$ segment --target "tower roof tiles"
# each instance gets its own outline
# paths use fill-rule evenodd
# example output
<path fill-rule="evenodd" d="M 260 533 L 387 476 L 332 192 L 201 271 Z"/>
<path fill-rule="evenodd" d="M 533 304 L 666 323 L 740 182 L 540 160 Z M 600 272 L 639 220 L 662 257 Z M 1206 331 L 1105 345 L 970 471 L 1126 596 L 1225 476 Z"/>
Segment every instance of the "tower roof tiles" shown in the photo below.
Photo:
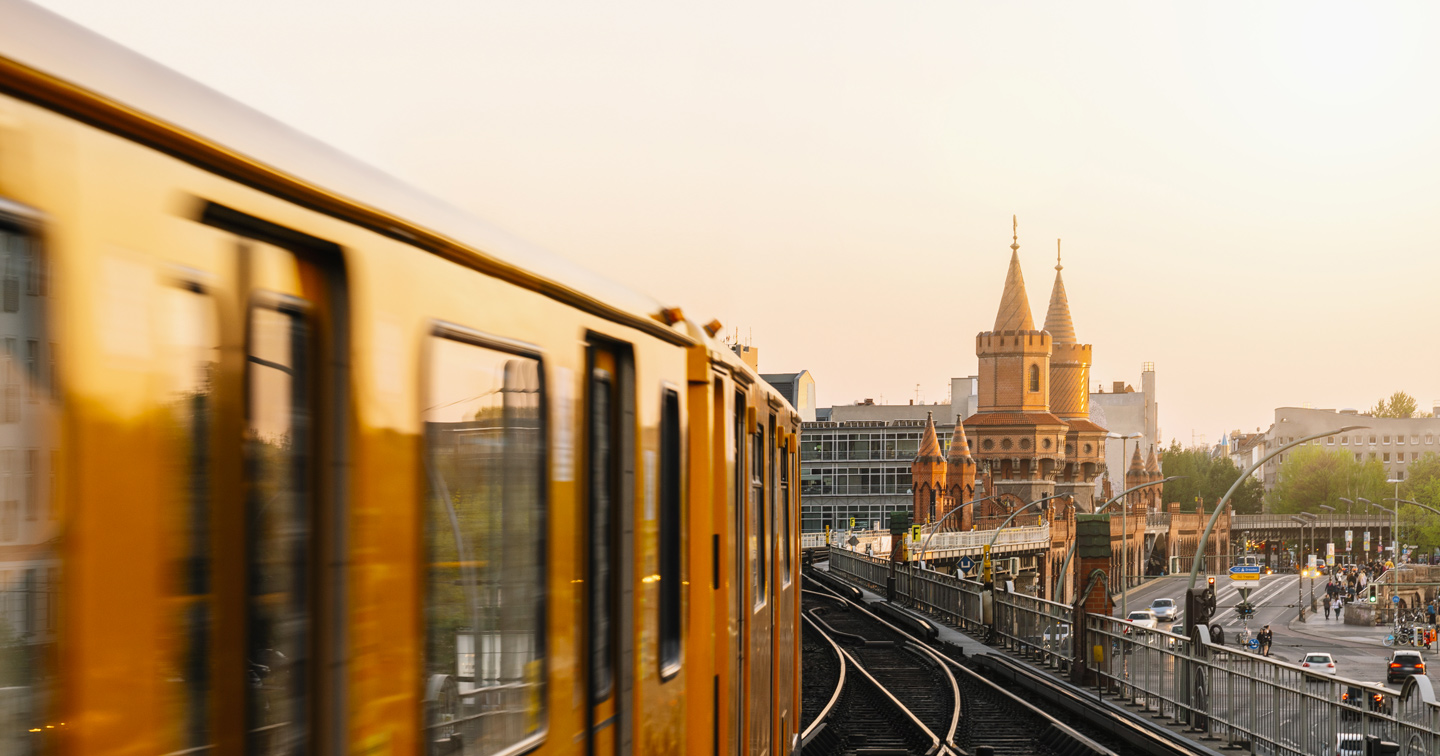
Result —
<path fill-rule="evenodd" d="M 1139 445 L 1137 444 L 1133 453 L 1129 468 L 1129 472 L 1136 473 L 1140 473 L 1145 471 L 1145 466 L 1142 460 L 1140 453 Z"/>
<path fill-rule="evenodd" d="M 1045 323 L 1044 329 L 1050 333 L 1054 344 L 1071 344 L 1078 343 L 1068 305 L 1068 301 L 1062 275 L 1063 266 L 1060 261 L 1059 246 L 1060 242 L 1057 238 L 1057 254 L 1056 275 Z"/>
<path fill-rule="evenodd" d="M 1012 254 L 994 327 L 994 332 L 1019 331 L 1034 331 L 1034 324 L 1018 256 L 1018 221 L 1011 246 Z"/>
<path fill-rule="evenodd" d="M 952 437 L 948 453 L 949 460 L 952 464 L 959 463 L 973 463 L 968 445 L 968 441 L 964 431 L 963 418 L 957 415 L 955 431 Z"/>
<path fill-rule="evenodd" d="M 933 457 L 940 458 L 942 455 L 935 426 L 933 420 L 933 413 L 927 411 L 926 429 L 918 452 L 917 457 Z"/>
<path fill-rule="evenodd" d="M 1159 474 L 1160 470 L 1153 444 L 1152 444 L 1146 461 L 1145 468 L 1147 472 Z"/>

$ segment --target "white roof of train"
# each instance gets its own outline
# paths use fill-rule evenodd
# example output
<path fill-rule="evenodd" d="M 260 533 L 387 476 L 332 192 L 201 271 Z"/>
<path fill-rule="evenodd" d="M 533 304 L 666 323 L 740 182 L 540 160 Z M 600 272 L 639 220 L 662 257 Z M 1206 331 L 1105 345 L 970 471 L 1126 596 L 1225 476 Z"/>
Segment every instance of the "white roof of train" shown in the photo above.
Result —
<path fill-rule="evenodd" d="M 106 97 L 183 130 L 205 138 L 274 169 L 361 205 L 391 214 L 536 275 L 590 295 L 620 309 L 647 317 L 662 306 L 657 300 L 627 288 L 487 224 L 305 134 L 51 12 L 21 0 L 0 0 L 0 55 Z"/>

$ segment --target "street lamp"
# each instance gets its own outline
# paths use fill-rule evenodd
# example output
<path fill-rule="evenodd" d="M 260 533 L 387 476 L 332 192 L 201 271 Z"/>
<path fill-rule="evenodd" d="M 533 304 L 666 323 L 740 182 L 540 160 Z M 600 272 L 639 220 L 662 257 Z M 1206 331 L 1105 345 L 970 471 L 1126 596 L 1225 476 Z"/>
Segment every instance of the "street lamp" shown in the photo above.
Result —
<path fill-rule="evenodd" d="M 1130 493 L 1155 485 L 1160 485 L 1173 480 L 1183 479 L 1188 476 L 1170 476 L 1154 482 L 1148 482 L 1126 489 L 1094 509 L 1093 514 L 1100 514 L 1107 507 L 1121 500 Z M 1068 574 L 1068 567 L 1075 553 L 1078 542 L 1072 532 L 1071 545 L 1063 562 L 1058 572 L 1056 594 L 1061 595 L 1058 582 Z M 1122 592 L 1122 606 L 1124 603 L 1124 597 Z"/>
<path fill-rule="evenodd" d="M 1122 616 L 1129 616 L 1125 614 L 1126 603 L 1126 596 L 1128 592 L 1128 524 L 1127 519 L 1128 507 L 1122 507 L 1122 543 L 1121 576 L 1122 598 Z M 1111 432 L 1107 434 L 1107 438 L 1113 438 L 1122 440 L 1122 456 L 1121 460 L 1122 466 L 1129 464 L 1128 457 L 1125 452 L 1127 440 L 1141 438 L 1144 434 L 1138 433 L 1123 435 Z"/>
<path fill-rule="evenodd" d="M 984 563 L 982 575 L 988 580 L 990 576 L 990 553 L 1002 530 L 1020 514 L 1026 510 L 1053 499 L 1070 496 L 1072 494 L 1054 494 L 1029 503 L 1017 509 L 1012 513 L 996 528 L 992 537 L 983 554 Z"/>
<path fill-rule="evenodd" d="M 1218 503 L 1197 546 L 1196 552 L 1192 565 L 1188 587 L 1193 589 L 1199 569 L 1202 563 L 1205 547 L 1221 513 L 1231 497 L 1249 475 L 1270 459 L 1291 448 L 1319 438 L 1348 432 L 1369 426 L 1348 426 L 1341 428 L 1306 436 L 1276 448 L 1247 467 L 1227 491 Z"/>
<path fill-rule="evenodd" d="M 1395 506 L 1397 514 L 1395 519 L 1396 529 L 1392 536 L 1392 556 L 1397 565 L 1400 559 L 1398 523 L 1398 503 Z M 1395 494 L 1394 499 L 1398 502 L 1399 498 L 1398 488 L 1401 481 L 1398 477 L 1391 479 L 1387 479 L 1387 483 L 1394 484 L 1395 488 Z"/>
<path fill-rule="evenodd" d="M 922 569 L 925 568 L 925 555 L 930 541 L 940 530 L 940 525 L 950 517 L 959 512 L 965 507 L 982 502 L 995 499 L 1002 495 L 997 493 L 993 495 L 980 498 L 965 502 L 953 508 L 942 517 L 933 525 L 933 529 L 922 544 L 919 553 L 919 559 Z"/>
<path fill-rule="evenodd" d="M 1311 528 L 1310 549 L 1311 553 L 1317 552 L 1315 545 L 1315 540 L 1316 534 L 1315 530 L 1319 517 L 1309 512 L 1300 512 L 1299 515 L 1307 520 Z M 1318 567 L 1310 567 L 1309 571 L 1311 583 L 1311 601 L 1310 610 L 1313 615 L 1318 609 L 1315 594 L 1315 578 L 1318 571 Z M 1316 561 L 1318 564 L 1318 553 Z"/>
<path fill-rule="evenodd" d="M 1302 579 L 1297 579 L 1297 606 L 1299 609 L 1299 619 L 1304 622 L 1303 587 L 1303 579 L 1305 570 L 1303 567 L 1299 577 Z M 1292 520 L 1298 522 L 1302 527 L 1301 536 L 1302 549 L 1303 545 L 1304 534 L 1303 527 L 1309 524 L 1308 520 L 1299 516 L 1290 516 Z M 1297 562 L 1300 555 L 1300 548 L 1297 548 Z"/>

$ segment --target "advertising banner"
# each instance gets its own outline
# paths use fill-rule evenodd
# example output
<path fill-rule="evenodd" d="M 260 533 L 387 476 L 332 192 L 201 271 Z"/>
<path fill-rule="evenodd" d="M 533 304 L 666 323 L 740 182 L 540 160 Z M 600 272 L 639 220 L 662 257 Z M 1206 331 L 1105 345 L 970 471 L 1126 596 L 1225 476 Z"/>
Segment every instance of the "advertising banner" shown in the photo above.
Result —
<path fill-rule="evenodd" d="M 1345 548 L 1347 552 L 1353 550 L 1353 531 L 1349 529 L 1344 531 L 1345 543 Z"/>
<path fill-rule="evenodd" d="M 1363 533 L 1363 552 L 1370 552 L 1370 544 L 1371 542 L 1370 533 L 1368 530 Z"/>
<path fill-rule="evenodd" d="M 1327 553 L 1326 560 L 1327 566 L 1334 566 L 1335 562 L 1335 545 L 1332 541 L 1327 544 Z"/>

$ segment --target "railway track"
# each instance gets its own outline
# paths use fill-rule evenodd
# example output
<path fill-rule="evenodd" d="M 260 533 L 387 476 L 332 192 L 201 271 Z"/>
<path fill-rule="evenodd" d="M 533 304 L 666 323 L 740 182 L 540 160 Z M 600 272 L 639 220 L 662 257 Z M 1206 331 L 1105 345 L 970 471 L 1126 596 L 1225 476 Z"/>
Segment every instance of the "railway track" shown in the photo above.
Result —
<path fill-rule="evenodd" d="M 1171 739 L 1146 740 L 1146 733 L 1132 727 L 1122 738 L 1090 723 L 1067 724 L 961 661 L 935 652 L 902 630 L 814 581 L 802 595 L 803 615 L 820 636 L 835 640 L 849 666 L 864 670 L 933 731 L 939 733 L 940 746 L 954 754 L 995 754 L 999 756 L 1129 756 L 1133 754 L 1186 754 L 1203 752 Z M 850 731 L 860 731 L 864 725 L 857 721 L 848 724 Z M 954 711 L 953 727 L 946 723 L 946 711 Z M 938 666 L 924 663 L 927 659 L 939 660 Z M 806 673 L 811 674 L 807 656 Z"/>

